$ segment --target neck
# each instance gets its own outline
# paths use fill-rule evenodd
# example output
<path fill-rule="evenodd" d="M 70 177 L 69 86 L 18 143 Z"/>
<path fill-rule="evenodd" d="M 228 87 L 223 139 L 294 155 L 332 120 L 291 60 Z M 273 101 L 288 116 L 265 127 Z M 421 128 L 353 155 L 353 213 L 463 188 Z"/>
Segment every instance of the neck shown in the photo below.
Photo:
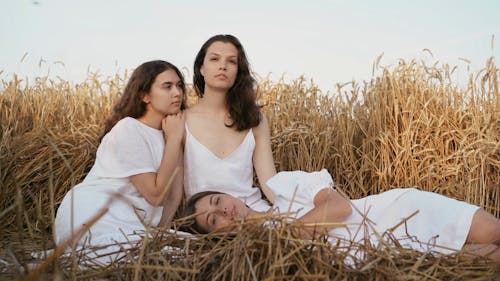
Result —
<path fill-rule="evenodd" d="M 227 91 L 223 90 L 216 89 L 205 86 L 205 91 L 203 97 L 199 99 L 199 104 L 206 108 L 209 108 L 215 111 L 222 111 L 222 110 L 226 111 L 227 108 L 226 103 L 226 97 Z"/>
<path fill-rule="evenodd" d="M 163 117 L 157 114 L 155 114 L 150 111 L 146 111 L 146 113 L 141 117 L 137 118 L 138 120 L 146 125 L 155 129 L 161 130 L 162 129 L 161 124 Z"/>

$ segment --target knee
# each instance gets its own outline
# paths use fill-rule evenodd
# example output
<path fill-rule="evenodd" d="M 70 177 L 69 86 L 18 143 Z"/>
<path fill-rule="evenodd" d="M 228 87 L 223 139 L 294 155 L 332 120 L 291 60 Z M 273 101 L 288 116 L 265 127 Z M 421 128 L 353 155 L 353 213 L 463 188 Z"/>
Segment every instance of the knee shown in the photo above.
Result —
<path fill-rule="evenodd" d="M 495 218 L 494 216 L 490 214 L 485 211 L 480 209 L 474 216 L 470 231 L 469 230 L 468 242 L 471 243 L 489 244 L 491 243 L 496 244 L 500 243 L 500 219 Z"/>

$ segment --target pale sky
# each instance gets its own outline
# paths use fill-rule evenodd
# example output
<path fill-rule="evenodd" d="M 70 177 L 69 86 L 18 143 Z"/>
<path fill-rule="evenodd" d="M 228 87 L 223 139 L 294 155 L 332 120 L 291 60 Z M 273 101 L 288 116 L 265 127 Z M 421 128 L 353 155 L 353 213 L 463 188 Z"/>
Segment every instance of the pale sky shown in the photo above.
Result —
<path fill-rule="evenodd" d="M 13 73 L 29 77 L 49 74 L 77 83 L 84 79 L 88 70 L 97 71 L 104 77 L 133 68 L 146 61 L 157 59 L 167 60 L 184 69 L 187 81 L 191 82 L 192 67 L 196 53 L 207 39 L 216 34 L 232 34 L 239 38 L 246 50 L 252 69 L 262 77 L 270 74 L 273 81 L 284 75 L 287 81 L 302 75 L 314 80 L 324 92 L 331 91 L 336 83 L 367 80 L 371 77 L 372 65 L 376 58 L 384 52 L 381 65 L 393 64 L 399 58 L 433 60 L 423 49 L 431 49 L 435 60 L 459 66 L 464 72 L 468 65 L 460 57 L 471 61 L 470 70 L 474 71 L 482 67 L 490 56 L 500 57 L 500 0 L 425 0 L 401 1 L 381 0 L 376 1 L 344 0 L 254 0 L 250 1 L 196 0 L 173 1 L 159 0 L 128 1 L 121 0 L 0 0 L 1 15 L 0 20 L 0 79 L 9 80 Z M 491 47 L 492 35 L 495 35 L 495 48 Z M 457 79 L 464 79 L 465 74 L 457 74 Z M 40 58 L 46 61 L 39 66 Z"/>

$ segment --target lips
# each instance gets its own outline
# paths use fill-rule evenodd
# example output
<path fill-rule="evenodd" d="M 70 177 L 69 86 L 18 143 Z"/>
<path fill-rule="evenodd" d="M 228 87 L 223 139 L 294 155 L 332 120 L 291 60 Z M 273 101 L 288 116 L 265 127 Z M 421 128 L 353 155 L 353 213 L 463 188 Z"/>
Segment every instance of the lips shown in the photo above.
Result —
<path fill-rule="evenodd" d="M 219 74 L 215 76 L 216 78 L 221 79 L 227 79 L 227 76 L 224 74 Z"/>

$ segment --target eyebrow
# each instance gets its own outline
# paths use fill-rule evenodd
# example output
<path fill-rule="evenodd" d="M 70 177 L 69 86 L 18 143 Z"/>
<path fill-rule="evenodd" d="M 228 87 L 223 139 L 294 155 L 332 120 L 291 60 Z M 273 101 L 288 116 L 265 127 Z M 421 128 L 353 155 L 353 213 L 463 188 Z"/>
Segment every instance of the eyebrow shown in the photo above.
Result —
<path fill-rule="evenodd" d="M 222 56 L 221 54 L 214 52 L 210 52 L 207 54 L 211 55 Z M 236 58 L 239 56 L 235 55 L 231 55 L 227 57 L 231 58 Z"/>

